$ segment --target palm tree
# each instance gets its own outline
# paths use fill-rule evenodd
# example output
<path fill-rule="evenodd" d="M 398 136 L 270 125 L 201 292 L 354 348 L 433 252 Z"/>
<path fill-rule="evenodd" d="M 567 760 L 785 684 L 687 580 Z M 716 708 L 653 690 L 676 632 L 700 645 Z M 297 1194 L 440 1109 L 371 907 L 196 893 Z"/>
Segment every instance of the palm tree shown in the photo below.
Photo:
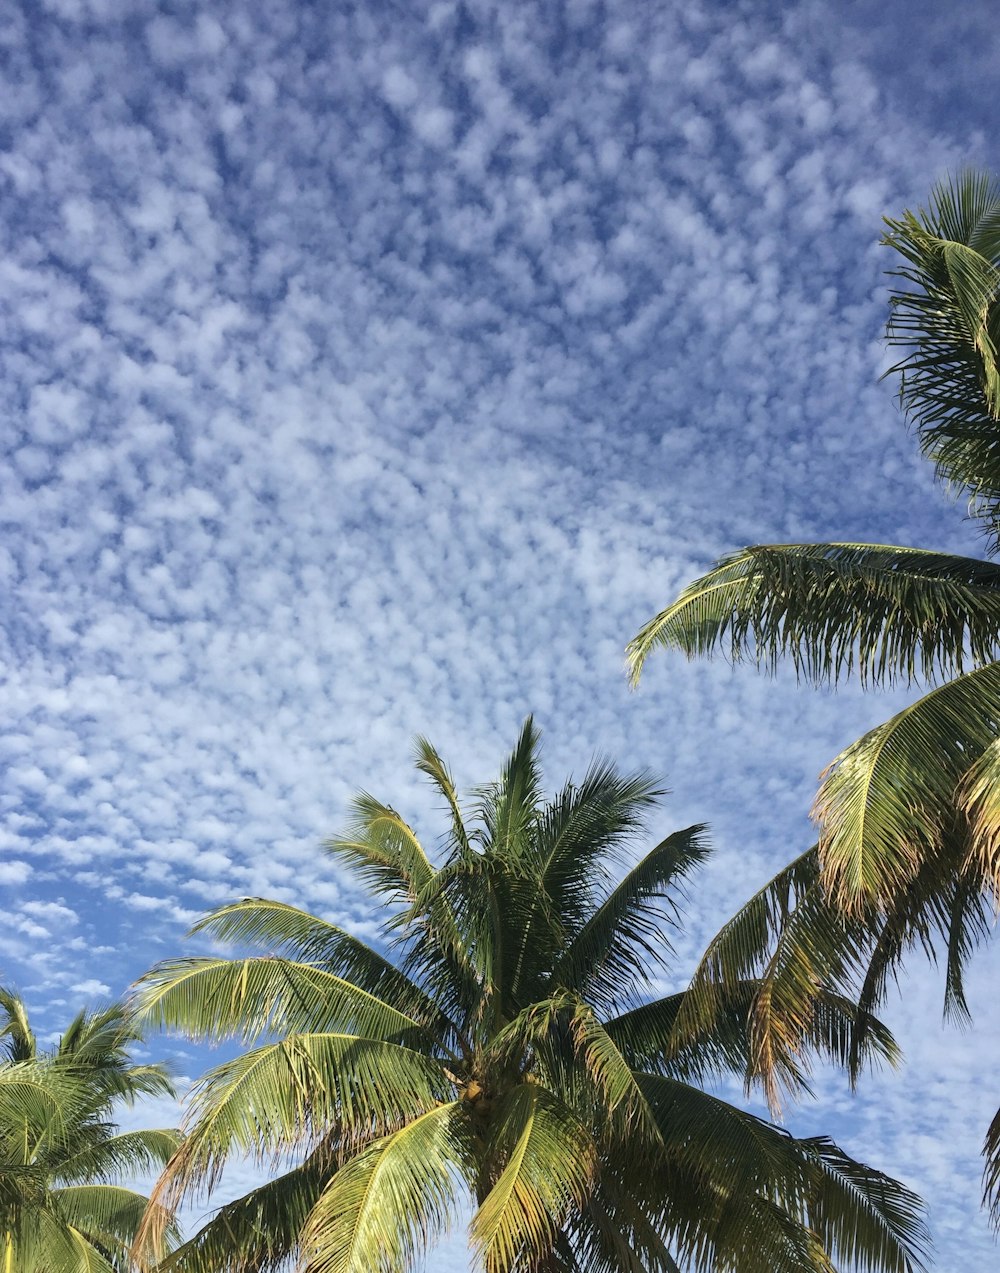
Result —
<path fill-rule="evenodd" d="M 172 1094 L 172 1084 L 162 1066 L 132 1063 L 128 1049 L 141 1038 L 121 1004 L 77 1016 L 52 1050 L 40 1050 L 22 999 L 9 988 L 0 988 L 0 1034 L 5 1054 L 0 1062 L 0 1268 L 6 1273 L 120 1273 L 132 1266 L 129 1252 L 150 1200 L 120 1182 L 141 1172 L 161 1168 L 178 1146 L 177 1134 L 163 1129 L 118 1133 L 110 1119 L 119 1100 L 130 1104 L 142 1096 Z M 166 1216 L 162 1227 L 166 1245 L 177 1237 Z"/>
<path fill-rule="evenodd" d="M 470 818 L 437 751 L 418 739 L 416 763 L 444 804 L 448 832 L 437 866 L 397 811 L 367 794 L 356 798 L 352 826 L 325 847 L 370 892 L 398 960 L 391 960 L 346 931 L 284 903 L 248 898 L 211 913 L 193 931 L 256 950 L 251 957 L 175 959 L 157 966 L 139 982 L 138 1003 L 143 1019 L 212 1042 L 235 1037 L 253 1049 L 209 1071 L 196 1093 L 184 1140 L 153 1195 L 164 1208 L 152 1215 L 145 1236 L 155 1238 L 161 1217 L 191 1191 L 214 1183 L 231 1153 L 285 1166 L 283 1172 L 221 1210 L 158 1267 L 162 1273 L 243 1273 L 296 1266 L 311 1273 L 404 1273 L 469 1200 L 471 1245 L 488 1273 L 679 1273 L 680 1267 L 750 1273 L 842 1269 L 918 1269 L 924 1240 L 918 1201 L 904 1186 L 853 1160 L 826 1138 L 799 1139 L 699 1088 L 700 1082 L 747 1066 L 746 1006 L 757 987 L 750 981 L 704 1033 L 692 1029 L 684 1046 L 667 1045 L 684 994 L 644 1000 L 667 958 L 685 880 L 708 854 L 702 826 L 668 835 L 617 880 L 612 870 L 660 794 L 648 774 L 625 775 L 603 760 L 547 803 L 542 796 L 536 729 L 528 719 L 498 781 L 475 791 Z M 810 1042 L 841 1060 L 858 1023 L 856 1006 L 830 993 L 811 1024 Z M 865 1033 L 865 1057 L 893 1060 L 896 1048 L 884 1027 L 874 1021 Z M 804 1086 L 806 1076 L 791 1062 L 788 1081 Z"/>
<path fill-rule="evenodd" d="M 867 687 L 924 681 L 928 693 L 847 747 L 825 770 L 813 809 L 820 831 L 818 844 L 765 888 L 718 937 L 701 968 L 689 1007 L 693 1020 L 704 1020 L 720 993 L 714 982 L 755 971 L 765 987 L 754 1009 L 754 1064 L 777 1099 L 776 1062 L 802 1039 L 814 986 L 854 987 L 863 1010 L 876 1011 L 891 975 L 914 944 L 946 956 L 945 1011 L 967 1016 L 962 977 L 965 961 L 990 932 L 992 907 L 1000 893 L 1000 564 L 910 547 L 847 543 L 751 546 L 722 560 L 644 627 L 628 647 L 634 682 L 654 647 L 675 648 L 691 656 L 721 651 L 734 661 L 750 660 L 769 670 L 787 656 L 802 679 L 833 684 L 853 674 Z M 965 493 L 995 555 L 1000 535 L 1000 186 L 986 176 L 970 173 L 934 189 L 929 208 L 889 221 L 885 242 L 902 255 L 901 286 L 891 295 L 890 343 L 908 351 L 891 372 L 899 373 L 901 405 L 941 478 Z M 1000 1113 L 987 1136 L 986 1193 L 1000 1222 Z"/>

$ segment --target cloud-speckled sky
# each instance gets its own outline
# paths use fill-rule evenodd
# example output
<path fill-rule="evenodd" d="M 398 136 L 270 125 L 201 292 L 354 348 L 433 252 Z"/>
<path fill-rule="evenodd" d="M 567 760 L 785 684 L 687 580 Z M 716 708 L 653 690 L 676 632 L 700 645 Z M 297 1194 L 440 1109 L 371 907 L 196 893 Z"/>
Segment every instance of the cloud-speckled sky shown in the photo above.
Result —
<path fill-rule="evenodd" d="M 993 5 L 852 1 L 844 5 L 560 0 L 243 5 L 215 0 L 0 0 L 0 345 L 4 462 L 0 469 L 2 970 L 51 1029 L 85 1000 L 118 993 L 154 959 L 178 952 L 187 923 L 210 906 L 247 893 L 288 898 L 372 935 L 379 919 L 317 851 L 361 785 L 394 803 L 434 841 L 435 815 L 409 764 L 412 735 L 428 734 L 468 786 L 492 777 L 527 711 L 540 719 L 552 787 L 598 752 L 663 773 L 672 790 L 650 832 L 708 820 L 718 852 L 692 896 L 677 985 L 723 917 L 812 837 L 807 812 L 819 768 L 902 697 L 821 694 L 745 670 L 654 658 L 637 694 L 626 689 L 622 648 L 639 625 L 721 552 L 752 542 L 850 537 L 979 552 L 977 538 L 917 455 L 885 382 L 882 216 L 918 202 L 949 168 L 996 164 L 994 71 L 1000 55 Z M 902 1175 L 929 1197 L 940 1270 L 988 1267 L 996 1252 L 978 1208 L 978 1146 L 993 1106 L 1000 1023 L 989 1018 L 991 957 L 981 956 L 974 1033 L 941 1028 L 938 981 L 919 972 L 890 1011 L 908 1053 L 904 1072 L 867 1081 L 855 1098 L 832 1076 L 791 1125 L 838 1135 L 858 1156 Z M 204 1058 L 167 1040 L 152 1043 L 193 1073 Z M 432 1267 L 466 1270 L 458 1243 Z"/>

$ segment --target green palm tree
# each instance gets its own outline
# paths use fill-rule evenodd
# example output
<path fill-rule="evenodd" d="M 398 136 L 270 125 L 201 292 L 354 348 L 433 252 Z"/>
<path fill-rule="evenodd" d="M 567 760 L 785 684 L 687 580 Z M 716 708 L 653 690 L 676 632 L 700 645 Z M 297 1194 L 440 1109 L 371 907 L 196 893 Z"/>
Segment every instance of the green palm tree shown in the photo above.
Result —
<path fill-rule="evenodd" d="M 744 1074 L 749 1060 L 746 1013 L 754 982 L 681 1046 L 668 1044 L 684 995 L 646 999 L 667 961 L 685 880 L 708 854 L 702 826 L 668 835 L 618 879 L 614 869 L 660 793 L 647 774 L 624 775 L 603 760 L 549 801 L 543 799 L 534 725 L 528 719 L 498 781 L 476 791 L 470 811 L 462 809 L 448 770 L 430 743 L 418 739 L 417 764 L 443 802 L 448 830 L 436 865 L 398 812 L 365 793 L 356 799 L 351 828 L 325 847 L 370 892 L 396 957 L 394 962 L 343 929 L 283 903 L 248 898 L 206 916 L 193 931 L 255 950 L 251 957 L 175 959 L 157 966 L 139 982 L 138 1003 L 143 1019 L 212 1042 L 235 1037 L 253 1048 L 207 1073 L 196 1092 L 184 1140 L 154 1194 L 163 1209 L 152 1217 L 146 1233 L 190 1192 L 214 1183 L 231 1153 L 285 1166 L 279 1175 L 218 1211 L 200 1231 L 159 1265 L 160 1273 L 234 1273 L 296 1266 L 311 1273 L 404 1273 L 468 1201 L 471 1205 L 470 1244 L 489 1273 L 679 1273 L 680 1268 L 746 1273 L 841 1269 L 906 1270 L 919 1268 L 924 1235 L 917 1198 L 901 1185 L 853 1160 L 825 1138 L 798 1139 L 697 1086 L 721 1074 Z M 842 1060 L 858 1024 L 855 1005 L 831 993 L 812 1019 L 810 1043 Z M 893 1060 L 896 1048 L 884 1028 L 874 1021 L 865 1033 L 865 1057 Z M 790 1061 L 788 1081 L 804 1086 L 803 1072 Z"/>
<path fill-rule="evenodd" d="M 910 547 L 850 543 L 758 545 L 726 557 L 645 626 L 628 647 L 634 682 L 654 647 L 674 648 L 693 656 L 721 651 L 735 662 L 749 660 L 769 670 L 787 656 L 802 679 L 833 684 L 853 674 L 866 686 L 924 682 L 926 694 L 850 745 L 826 768 L 814 805 L 820 842 L 764 889 L 724 931 L 708 953 L 689 1005 L 692 1020 L 704 1020 L 721 993 L 712 983 L 754 970 L 765 986 L 754 1009 L 754 1063 L 776 1100 L 779 1059 L 801 1042 L 815 986 L 854 987 L 864 1011 L 877 1010 L 890 977 L 913 946 L 943 954 L 946 968 L 945 1011 L 967 1016 L 962 975 L 968 956 L 990 934 L 993 904 L 1000 895 L 1000 564 Z M 986 176 L 970 173 L 934 189 L 929 209 L 891 220 L 885 242 L 903 256 L 888 330 L 890 343 L 907 351 L 899 364 L 901 405 L 939 476 L 966 494 L 994 554 L 1000 539 L 1000 185 Z M 1000 1221 L 1000 1113 L 987 1138 L 986 1192 Z"/>
<path fill-rule="evenodd" d="M 5 1055 L 0 1060 L 0 1268 L 6 1273 L 120 1273 L 133 1266 L 129 1253 L 150 1200 L 121 1182 L 137 1174 L 161 1168 L 178 1146 L 177 1134 L 163 1129 L 118 1133 L 112 1120 L 118 1101 L 130 1104 L 143 1096 L 173 1094 L 169 1078 L 161 1066 L 132 1063 L 128 1051 L 141 1037 L 121 1004 L 77 1016 L 52 1050 L 40 1050 L 22 999 L 8 988 L 0 988 L 0 1037 Z M 173 1225 L 163 1216 L 162 1230 L 165 1247 L 176 1239 Z"/>

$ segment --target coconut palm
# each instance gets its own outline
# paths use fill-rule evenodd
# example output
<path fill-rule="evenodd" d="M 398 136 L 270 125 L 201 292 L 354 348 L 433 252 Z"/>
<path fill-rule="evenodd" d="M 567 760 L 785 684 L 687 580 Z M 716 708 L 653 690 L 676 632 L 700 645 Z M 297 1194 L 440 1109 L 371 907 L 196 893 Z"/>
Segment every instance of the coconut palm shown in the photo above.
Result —
<path fill-rule="evenodd" d="M 22 999 L 9 988 L 0 988 L 0 1033 L 4 1054 L 0 1064 L 0 1268 L 6 1273 L 120 1273 L 133 1266 L 128 1254 L 150 1200 L 121 1182 L 134 1175 L 161 1168 L 178 1146 L 177 1134 L 162 1129 L 119 1133 L 110 1119 L 119 1100 L 129 1105 L 142 1096 L 173 1093 L 170 1081 L 162 1066 L 132 1063 L 128 1051 L 141 1037 L 121 1005 L 77 1016 L 52 1050 L 40 1050 Z M 173 1227 L 164 1216 L 161 1230 L 167 1245 L 175 1239 Z"/>
<path fill-rule="evenodd" d="M 258 1188 L 226 1206 L 159 1266 L 161 1273 L 232 1273 L 298 1267 L 311 1273 L 404 1273 L 462 1209 L 471 1207 L 470 1244 L 488 1272 L 679 1273 L 680 1267 L 750 1272 L 917 1269 L 924 1239 L 918 1201 L 904 1186 L 853 1160 L 826 1138 L 800 1139 L 700 1088 L 703 1080 L 747 1069 L 746 1010 L 757 986 L 749 980 L 703 1033 L 691 1028 L 682 1047 L 668 1043 L 684 994 L 647 999 L 667 961 L 685 881 L 709 851 L 700 825 L 669 834 L 619 878 L 614 871 L 660 793 L 647 774 L 624 775 L 602 760 L 548 801 L 543 800 L 536 729 L 528 719 L 498 781 L 476 791 L 464 809 L 444 762 L 427 741 L 418 739 L 417 764 L 443 802 L 447 829 L 436 863 L 397 811 L 367 794 L 357 797 L 350 829 L 325 847 L 370 892 L 394 960 L 344 930 L 282 902 L 246 898 L 206 916 L 193 931 L 256 951 L 251 957 L 195 956 L 158 965 L 138 985 L 143 1019 L 213 1042 L 235 1037 L 254 1047 L 203 1077 L 187 1120 L 186 1137 L 153 1195 L 166 1208 L 215 1181 L 231 1153 L 283 1168 Z M 858 1025 L 856 1005 L 829 993 L 810 1025 L 810 1043 L 842 1060 Z M 892 1037 L 875 1021 L 864 1033 L 866 1059 L 895 1059 Z M 806 1078 L 790 1060 L 788 1082 L 804 1086 Z"/>
<path fill-rule="evenodd" d="M 990 932 L 990 900 L 1000 895 L 1000 564 L 917 548 L 851 543 L 758 545 L 726 557 L 644 627 L 628 648 L 634 681 L 654 647 L 678 648 L 690 656 L 718 652 L 771 669 L 786 656 L 802 679 L 833 684 L 852 674 L 868 687 L 922 681 L 929 692 L 847 747 L 823 774 L 813 811 L 821 832 L 818 845 L 763 890 L 712 945 L 689 1005 L 693 1021 L 710 1012 L 713 978 L 753 969 L 766 985 L 754 1009 L 755 1066 L 773 1081 L 776 1060 L 801 1039 L 814 986 L 855 987 L 865 1011 L 876 1010 L 891 975 L 914 944 L 946 958 L 945 1010 L 967 1016 L 962 984 L 964 962 Z M 889 221 L 885 242 L 903 256 L 894 293 L 888 339 L 907 353 L 891 371 L 900 375 L 901 405 L 941 478 L 964 492 L 994 554 L 1000 540 L 1000 188 L 987 177 L 971 173 L 935 189 L 928 209 Z M 1000 1176 L 1000 1114 L 988 1137 L 987 1193 L 997 1210 Z M 789 921 L 789 895 L 800 903 Z"/>

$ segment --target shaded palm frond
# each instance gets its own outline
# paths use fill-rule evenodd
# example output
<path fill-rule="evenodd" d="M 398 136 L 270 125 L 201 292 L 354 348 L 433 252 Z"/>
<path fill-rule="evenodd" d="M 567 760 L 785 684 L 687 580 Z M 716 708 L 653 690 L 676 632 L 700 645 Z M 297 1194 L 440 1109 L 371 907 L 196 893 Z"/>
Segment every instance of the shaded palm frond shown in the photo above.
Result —
<path fill-rule="evenodd" d="M 518 937 L 511 984 L 513 997 L 519 1008 L 546 993 L 553 962 L 585 924 L 613 880 L 608 866 L 643 825 L 650 809 L 665 792 L 648 773 L 621 774 L 611 761 L 599 758 L 590 765 L 581 783 L 568 783 L 542 811 L 537 822 L 533 872 L 534 892 L 530 900 L 530 912 Z"/>
<path fill-rule="evenodd" d="M 996 426 L 1000 413 L 1000 376 L 997 363 L 1000 283 L 1000 185 L 984 174 L 967 172 L 934 188 L 928 210 L 885 221 L 889 231 L 882 242 L 899 252 L 906 264 L 892 273 L 904 283 L 890 294 L 892 314 L 888 329 L 889 343 L 909 351 L 887 374 L 899 374 L 901 407 L 917 430 L 922 449 L 935 464 L 940 475 L 971 495 L 973 513 L 981 519 L 992 540 L 996 543 L 1000 508 L 1000 437 Z"/>
<path fill-rule="evenodd" d="M 603 1011 L 642 987 L 657 969 L 664 966 L 671 951 L 666 925 L 679 923 L 678 896 L 687 876 L 709 856 L 705 826 L 697 825 L 669 835 L 628 872 L 573 937 L 551 973 L 551 988 L 563 986 L 576 992 Z"/>
<path fill-rule="evenodd" d="M 322 1146 L 303 1163 L 220 1208 L 194 1235 L 164 1258 L 157 1266 L 157 1273 L 262 1273 L 288 1266 L 298 1249 L 302 1232 L 330 1176 L 332 1155 Z"/>

